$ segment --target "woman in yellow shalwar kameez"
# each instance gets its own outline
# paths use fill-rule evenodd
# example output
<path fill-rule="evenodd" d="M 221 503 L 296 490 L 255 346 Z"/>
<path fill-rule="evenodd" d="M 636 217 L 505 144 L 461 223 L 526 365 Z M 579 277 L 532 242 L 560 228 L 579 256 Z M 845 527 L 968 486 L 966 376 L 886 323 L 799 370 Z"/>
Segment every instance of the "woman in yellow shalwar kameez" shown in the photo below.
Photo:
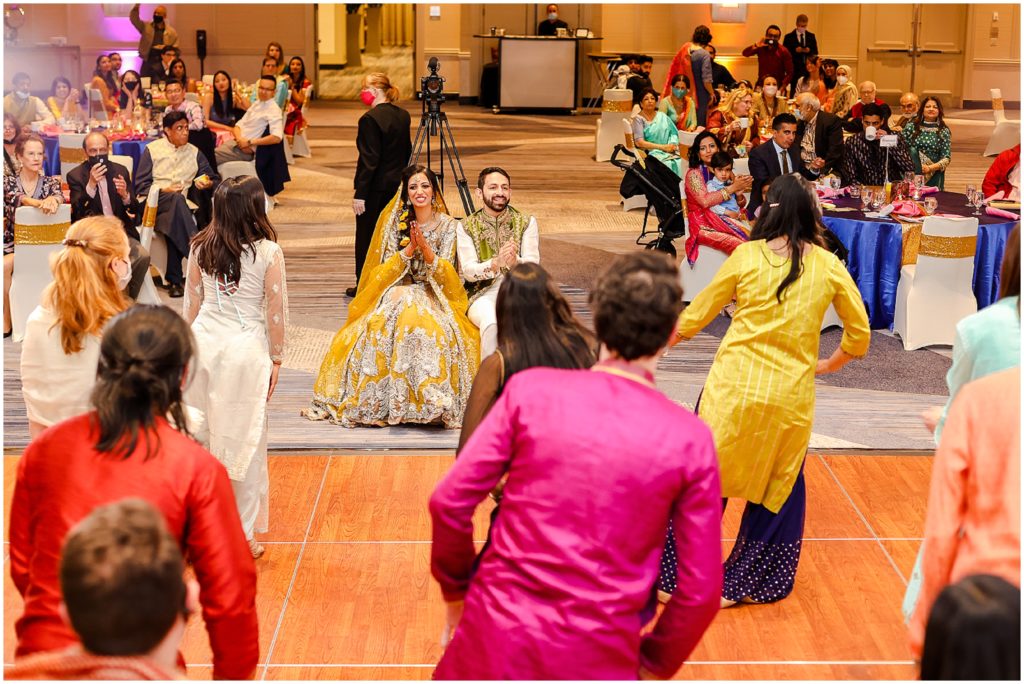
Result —
<path fill-rule="evenodd" d="M 383 426 L 405 423 L 439 423 L 448 428 L 459 428 L 479 360 L 479 333 L 466 316 L 469 301 L 456 268 L 456 220 L 444 213 L 444 205 L 434 173 L 422 166 L 410 166 L 403 171 L 401 190 L 381 214 L 359 284 L 357 296 L 351 302 L 346 324 L 335 336 L 315 382 L 313 402 L 304 414 L 312 420 L 329 420 L 347 427 L 372 425 Z"/>
<path fill-rule="evenodd" d="M 803 466 L 813 424 L 816 374 L 833 372 L 868 350 L 871 330 L 859 290 L 842 262 L 821 246 L 820 213 L 810 185 L 795 175 L 775 178 L 750 239 L 735 250 L 706 289 L 699 293 L 681 315 L 676 335 L 683 340 L 693 337 L 735 298 L 737 310 L 716 355 L 696 410 L 712 430 L 720 463 L 723 498 L 736 497 L 748 501 L 733 551 L 724 564 L 723 607 L 739 602 L 766 603 L 782 599 L 792 591 L 801 548 L 805 507 Z M 820 325 L 830 304 L 845 323 L 841 344 L 828 359 L 819 360 Z"/>

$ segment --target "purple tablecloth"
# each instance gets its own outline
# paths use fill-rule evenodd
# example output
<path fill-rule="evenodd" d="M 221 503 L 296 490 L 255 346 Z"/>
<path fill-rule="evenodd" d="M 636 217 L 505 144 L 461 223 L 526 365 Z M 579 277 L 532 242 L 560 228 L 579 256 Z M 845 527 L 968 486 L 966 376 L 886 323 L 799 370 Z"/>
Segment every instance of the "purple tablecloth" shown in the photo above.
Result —
<path fill-rule="evenodd" d="M 838 198 L 831 201 L 838 207 L 856 207 L 856 212 L 824 212 L 823 222 L 843 243 L 849 251 L 847 266 L 860 290 L 866 306 L 872 329 L 891 328 L 893 323 L 897 290 L 903 258 L 903 229 L 898 220 L 867 218 L 860 209 L 860 199 Z M 980 215 L 979 222 L 973 289 L 980 309 L 994 302 L 998 297 L 1000 268 L 1007 238 L 1019 221 L 1009 222 L 1002 218 Z M 938 212 L 972 217 L 973 208 L 966 206 L 965 195 L 948 192 L 939 192 L 934 195 L 939 201 Z"/>

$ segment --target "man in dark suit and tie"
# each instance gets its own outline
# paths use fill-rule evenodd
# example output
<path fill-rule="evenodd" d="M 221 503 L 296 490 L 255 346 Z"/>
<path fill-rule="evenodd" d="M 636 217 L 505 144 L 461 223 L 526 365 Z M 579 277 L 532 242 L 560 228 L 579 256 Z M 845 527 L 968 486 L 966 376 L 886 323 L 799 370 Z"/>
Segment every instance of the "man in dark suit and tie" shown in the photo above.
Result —
<path fill-rule="evenodd" d="M 796 28 L 785 36 L 783 40 L 783 45 L 791 54 L 793 58 L 794 75 L 791 84 L 791 96 L 796 90 L 796 85 L 800 78 L 809 75 L 805 62 L 807 56 L 811 54 L 819 54 L 816 38 L 814 34 L 806 30 L 809 18 L 804 14 L 799 14 L 796 19 Z"/>
<path fill-rule="evenodd" d="M 825 175 L 835 170 L 837 174 L 841 166 L 843 151 L 843 123 L 841 119 L 827 112 L 821 111 L 821 103 L 815 95 L 809 92 L 797 94 L 795 115 L 800 119 L 798 125 L 795 146 L 798 150 L 803 165 L 816 176 Z"/>
<path fill-rule="evenodd" d="M 72 222 L 86 217 L 104 215 L 118 218 L 122 223 L 129 240 L 132 277 L 125 291 L 132 299 L 136 299 L 149 269 L 150 257 L 139 241 L 139 236 L 133 216 L 137 211 L 131 178 L 127 168 L 108 159 L 109 143 L 105 135 L 94 131 L 85 137 L 83 145 L 88 160 L 68 172 L 67 178 L 70 194 Z"/>
<path fill-rule="evenodd" d="M 750 202 L 748 206 L 748 212 L 751 216 L 763 202 L 763 188 L 776 177 L 796 172 L 809 179 L 817 177 L 804 167 L 798 153 L 799 148 L 793 144 L 796 138 L 797 120 L 792 114 L 784 113 L 776 116 L 773 121 L 773 138 L 771 142 L 756 146 L 750 154 L 749 161 L 749 170 L 753 180 Z"/>

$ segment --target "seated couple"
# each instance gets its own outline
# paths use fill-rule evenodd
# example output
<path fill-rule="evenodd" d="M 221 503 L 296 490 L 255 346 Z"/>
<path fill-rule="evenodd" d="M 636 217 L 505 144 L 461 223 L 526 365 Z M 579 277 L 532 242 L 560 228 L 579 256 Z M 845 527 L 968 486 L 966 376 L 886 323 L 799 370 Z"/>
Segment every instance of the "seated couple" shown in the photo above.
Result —
<path fill-rule="evenodd" d="M 477 195 L 485 207 L 467 218 L 464 226 L 448 214 L 434 173 L 417 164 L 403 170 L 401 190 L 381 214 L 365 262 L 356 297 L 350 302 L 347 322 L 335 336 L 315 382 L 313 402 L 303 413 L 312 420 L 329 420 L 347 427 L 410 423 L 441 424 L 448 428 L 460 428 L 478 362 L 497 348 L 496 296 L 503 276 L 519 262 L 539 262 L 537 220 L 510 207 L 510 179 L 506 172 L 496 167 L 487 168 L 479 175 Z"/>

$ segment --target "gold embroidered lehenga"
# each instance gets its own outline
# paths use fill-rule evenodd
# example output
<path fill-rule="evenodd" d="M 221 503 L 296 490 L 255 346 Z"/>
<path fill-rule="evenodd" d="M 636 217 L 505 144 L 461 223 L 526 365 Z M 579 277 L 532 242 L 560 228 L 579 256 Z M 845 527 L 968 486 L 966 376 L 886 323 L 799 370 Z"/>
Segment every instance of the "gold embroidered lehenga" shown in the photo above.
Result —
<path fill-rule="evenodd" d="M 323 362 L 314 386 L 314 398 L 305 414 L 312 420 L 328 420 L 347 427 L 409 423 L 439 423 L 450 429 L 460 427 L 473 379 L 479 363 L 479 333 L 467 317 L 467 296 L 456 267 L 456 220 L 443 213 L 443 203 L 435 199 L 436 222 L 432 231 L 423 233 L 436 257 L 429 267 L 418 253 L 408 260 L 402 255 L 400 230 L 401 204 L 397 195 L 381 214 L 365 263 L 378 265 L 363 270 L 356 296 L 350 304 L 347 321 L 335 336 Z"/>

